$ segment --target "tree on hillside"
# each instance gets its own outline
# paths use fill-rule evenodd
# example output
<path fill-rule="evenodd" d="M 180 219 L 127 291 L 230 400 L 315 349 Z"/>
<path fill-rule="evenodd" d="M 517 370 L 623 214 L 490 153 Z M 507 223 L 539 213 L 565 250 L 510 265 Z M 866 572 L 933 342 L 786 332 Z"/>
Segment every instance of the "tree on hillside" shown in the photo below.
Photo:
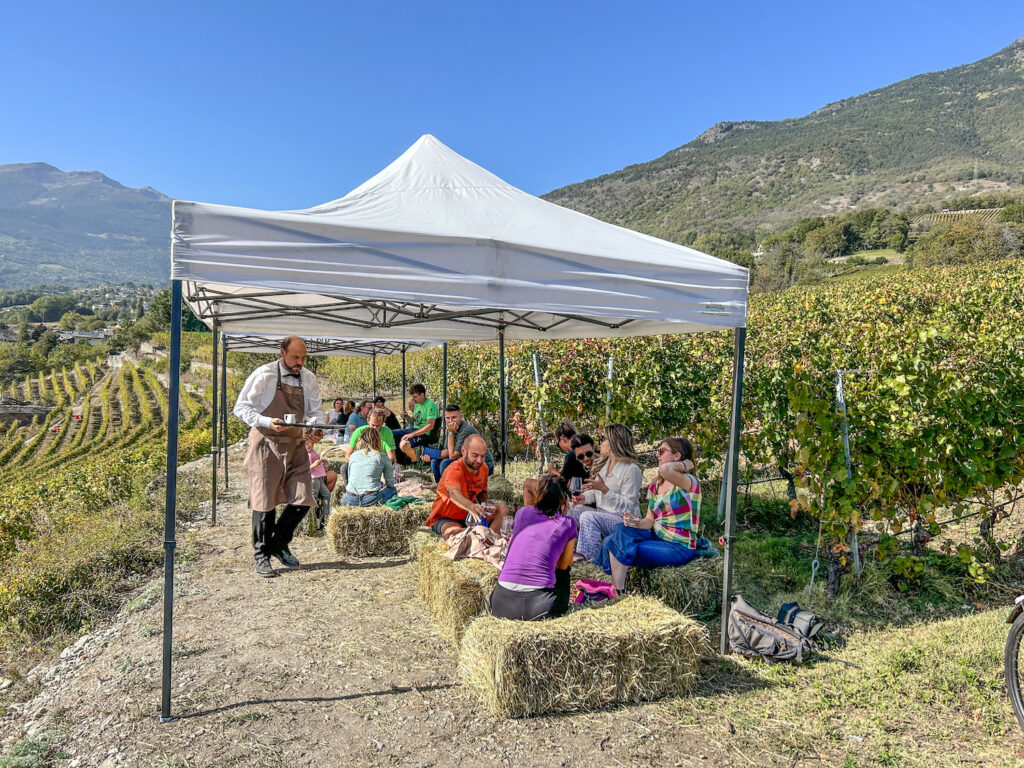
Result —
<path fill-rule="evenodd" d="M 849 252 L 851 231 L 849 224 L 835 220 L 827 223 L 822 227 L 815 229 L 808 233 L 804 243 L 805 250 L 819 254 L 826 258 L 833 258 Z"/>
<path fill-rule="evenodd" d="M 1001 222 L 1024 224 L 1024 202 L 1018 202 L 1006 206 L 1000 213 L 998 219 Z"/>

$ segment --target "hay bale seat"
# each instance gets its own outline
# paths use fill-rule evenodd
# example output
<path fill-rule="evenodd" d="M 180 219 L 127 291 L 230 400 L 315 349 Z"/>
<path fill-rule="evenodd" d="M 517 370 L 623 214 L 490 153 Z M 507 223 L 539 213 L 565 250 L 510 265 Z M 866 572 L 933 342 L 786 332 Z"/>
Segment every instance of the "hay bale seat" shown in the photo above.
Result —
<path fill-rule="evenodd" d="M 629 593 L 653 597 L 659 599 L 669 607 L 688 615 L 705 618 L 713 615 L 720 609 L 723 558 L 698 558 L 683 566 L 651 569 L 631 568 L 627 578 L 626 588 Z M 573 564 L 571 570 L 571 584 L 580 578 L 609 582 L 612 578 L 596 564 L 584 560 Z"/>
<path fill-rule="evenodd" d="M 437 544 L 441 542 L 441 537 L 424 525 L 415 530 L 409 539 L 409 554 L 412 561 L 418 560 L 423 547 L 433 544 Z"/>
<path fill-rule="evenodd" d="M 430 504 L 420 503 L 408 505 L 398 510 L 382 505 L 361 507 L 341 506 L 333 508 L 326 526 L 327 541 L 332 552 L 338 555 L 356 557 L 374 557 L 403 555 L 409 552 L 410 537 L 424 522 L 429 514 Z"/>
<path fill-rule="evenodd" d="M 471 622 L 462 640 L 459 659 L 459 674 L 464 685 L 496 716 L 521 717 L 553 712 L 590 711 L 612 704 L 633 703 L 689 693 L 696 682 L 698 658 L 708 649 L 708 632 L 704 626 L 651 598 L 630 597 L 597 607 L 573 611 L 557 619 L 533 622 L 510 620 L 487 616 Z"/>
<path fill-rule="evenodd" d="M 439 634 L 457 646 L 461 640 L 467 625 L 486 610 L 487 602 L 497 582 L 499 569 L 481 560 L 469 558 L 453 561 L 443 555 L 443 543 L 437 542 L 420 546 L 417 561 L 418 596 L 428 607 L 433 622 Z"/>
<path fill-rule="evenodd" d="M 514 503 L 516 499 L 516 493 L 510 481 L 503 475 L 492 475 L 488 477 L 488 487 L 487 492 L 489 501 L 502 502 L 514 509 Z"/>

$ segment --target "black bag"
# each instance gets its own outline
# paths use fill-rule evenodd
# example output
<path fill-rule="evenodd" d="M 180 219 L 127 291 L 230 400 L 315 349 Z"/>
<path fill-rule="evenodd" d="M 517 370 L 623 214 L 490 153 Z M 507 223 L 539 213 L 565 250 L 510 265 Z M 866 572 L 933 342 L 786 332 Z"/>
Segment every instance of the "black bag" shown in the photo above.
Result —
<path fill-rule="evenodd" d="M 792 661 L 801 662 L 815 650 L 813 639 L 803 636 L 792 627 L 777 620 L 749 605 L 740 595 L 733 597 L 728 617 L 728 634 L 731 650 L 736 653 L 778 661 Z"/>
<path fill-rule="evenodd" d="M 816 635 L 822 628 L 824 624 L 815 613 L 801 609 L 797 602 L 784 604 L 781 608 L 777 620 L 781 623 L 791 626 L 799 634 L 808 639 L 814 641 Z"/>

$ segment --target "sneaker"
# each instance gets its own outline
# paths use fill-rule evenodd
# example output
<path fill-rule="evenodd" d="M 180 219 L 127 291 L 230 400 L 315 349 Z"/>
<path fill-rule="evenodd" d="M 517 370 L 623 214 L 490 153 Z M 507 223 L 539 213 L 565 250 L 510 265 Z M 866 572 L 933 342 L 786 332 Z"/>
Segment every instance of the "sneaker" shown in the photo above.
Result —
<path fill-rule="evenodd" d="M 273 567 L 268 557 L 264 556 L 256 559 L 256 573 L 260 576 L 266 578 L 272 578 L 278 576 L 277 572 Z"/>
<path fill-rule="evenodd" d="M 285 566 L 289 568 L 297 568 L 300 564 L 299 560 L 292 554 L 287 546 L 281 548 L 278 552 L 272 554 L 272 556 L 277 558 Z"/>

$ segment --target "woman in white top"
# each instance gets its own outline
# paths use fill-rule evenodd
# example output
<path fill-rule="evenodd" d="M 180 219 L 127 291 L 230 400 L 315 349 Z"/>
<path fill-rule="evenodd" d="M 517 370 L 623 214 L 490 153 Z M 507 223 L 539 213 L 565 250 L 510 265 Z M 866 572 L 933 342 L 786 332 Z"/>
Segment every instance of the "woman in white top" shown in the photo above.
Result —
<path fill-rule="evenodd" d="M 631 431 L 624 424 L 608 424 L 599 447 L 600 456 L 594 464 L 590 480 L 583 484 L 583 492 L 575 496 L 575 504 L 568 514 L 578 521 L 579 532 L 576 550 L 585 558 L 595 561 L 599 558 L 604 537 L 610 534 L 616 525 L 623 522 L 624 514 L 639 516 L 639 494 L 643 481 L 641 468 L 636 458 Z"/>

